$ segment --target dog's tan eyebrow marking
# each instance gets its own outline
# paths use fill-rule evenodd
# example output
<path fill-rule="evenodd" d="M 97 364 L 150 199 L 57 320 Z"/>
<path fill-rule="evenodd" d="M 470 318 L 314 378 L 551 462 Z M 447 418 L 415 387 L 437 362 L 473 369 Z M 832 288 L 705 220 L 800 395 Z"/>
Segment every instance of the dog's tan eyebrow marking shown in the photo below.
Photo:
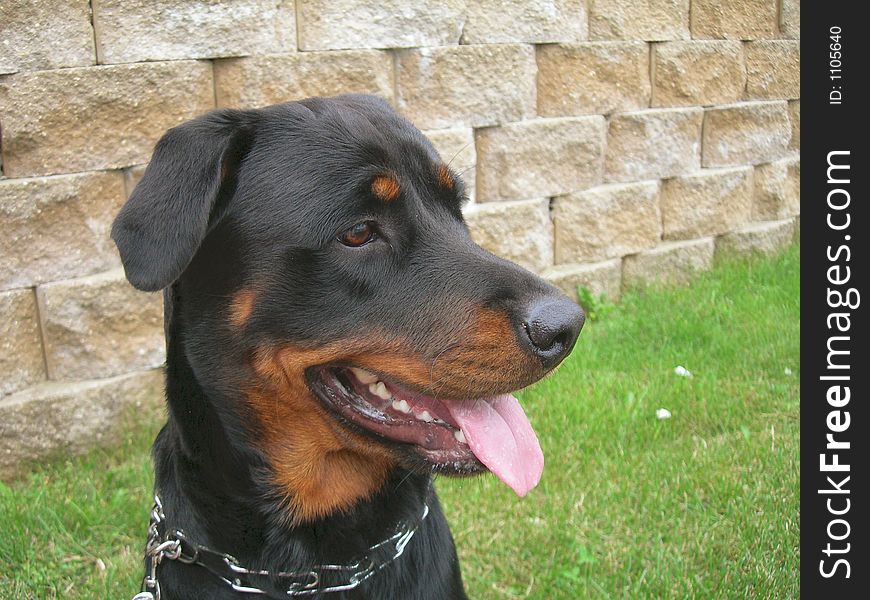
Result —
<path fill-rule="evenodd" d="M 445 164 L 440 164 L 437 169 L 437 177 L 439 185 L 449 190 L 453 188 L 455 184 L 454 179 L 450 172 L 448 168 Z"/>
<path fill-rule="evenodd" d="M 233 294 L 230 304 L 230 323 L 236 327 L 240 327 L 244 326 L 252 313 L 256 298 L 254 290 L 249 288 L 242 288 Z"/>
<path fill-rule="evenodd" d="M 374 178 L 371 184 L 371 189 L 374 195 L 386 203 L 394 201 L 399 195 L 401 190 L 399 183 L 395 177 L 390 175 L 379 175 Z"/>

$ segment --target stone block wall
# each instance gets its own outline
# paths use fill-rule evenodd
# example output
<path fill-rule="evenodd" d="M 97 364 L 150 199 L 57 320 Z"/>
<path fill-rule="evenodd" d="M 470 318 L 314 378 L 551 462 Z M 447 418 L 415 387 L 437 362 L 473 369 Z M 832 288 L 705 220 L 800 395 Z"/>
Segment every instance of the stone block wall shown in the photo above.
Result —
<path fill-rule="evenodd" d="M 139 178 L 157 139 L 166 129 L 215 107 L 254 107 L 316 95 L 363 91 L 384 97 L 425 132 L 469 184 L 468 222 L 478 243 L 541 274 L 573 296 L 580 285 L 617 299 L 624 286 L 655 280 L 687 282 L 694 271 L 708 269 L 717 252 L 775 251 L 799 231 L 800 127 L 800 9 L 798 0 L 534 0 L 511 2 L 496 0 L 3 0 L 0 9 L 0 346 L 0 476 L 10 476 L 28 462 L 110 440 L 126 409 L 156 410 L 162 397 L 160 366 L 164 359 L 160 294 L 138 293 L 126 283 L 108 231 L 113 217 Z"/>

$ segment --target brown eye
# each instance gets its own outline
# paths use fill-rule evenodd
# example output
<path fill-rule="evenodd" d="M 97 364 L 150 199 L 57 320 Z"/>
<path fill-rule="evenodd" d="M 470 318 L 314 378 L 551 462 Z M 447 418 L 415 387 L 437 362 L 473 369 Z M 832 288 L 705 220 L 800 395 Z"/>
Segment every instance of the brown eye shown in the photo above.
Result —
<path fill-rule="evenodd" d="M 367 222 L 359 222 L 349 229 L 340 234 L 339 239 L 342 244 L 351 247 L 359 247 L 364 245 L 376 238 L 375 230 L 371 223 Z"/>

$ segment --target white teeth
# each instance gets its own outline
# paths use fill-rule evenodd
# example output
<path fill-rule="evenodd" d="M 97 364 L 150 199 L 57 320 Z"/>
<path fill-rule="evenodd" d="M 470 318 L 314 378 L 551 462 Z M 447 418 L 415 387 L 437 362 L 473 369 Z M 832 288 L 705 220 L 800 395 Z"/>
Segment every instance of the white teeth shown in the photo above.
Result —
<path fill-rule="evenodd" d="M 461 443 L 467 443 L 464 434 L 461 430 L 456 430 L 458 431 L 454 431 L 454 436 L 457 441 Z"/>
<path fill-rule="evenodd" d="M 434 417 L 431 416 L 428 412 L 429 411 L 423 410 L 419 415 L 415 415 L 416 419 L 426 422 L 430 422 L 434 421 Z"/>
<path fill-rule="evenodd" d="M 400 412 L 407 414 L 411 413 L 411 408 L 407 401 L 403 400 L 396 400 L 394 399 L 391 404 L 392 408 Z"/>
<path fill-rule="evenodd" d="M 387 389 L 384 383 L 380 381 L 376 383 L 370 383 L 368 388 L 371 393 L 376 396 L 384 400 L 390 399 L 392 395 Z"/>
<path fill-rule="evenodd" d="M 378 381 L 378 376 L 372 373 L 362 369 L 354 367 L 352 367 L 349 369 L 359 381 L 364 384 L 370 384 L 374 383 Z"/>

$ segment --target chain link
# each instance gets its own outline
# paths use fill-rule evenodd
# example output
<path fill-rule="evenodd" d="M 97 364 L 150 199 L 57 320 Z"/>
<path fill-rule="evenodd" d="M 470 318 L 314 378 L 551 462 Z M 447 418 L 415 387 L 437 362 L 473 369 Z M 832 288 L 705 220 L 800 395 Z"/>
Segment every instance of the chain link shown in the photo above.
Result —
<path fill-rule="evenodd" d="M 166 520 L 160 496 L 155 495 L 149 526 L 145 552 L 146 570 L 139 593 L 131 600 L 161 600 L 160 586 L 157 575 L 157 568 L 163 559 L 175 560 L 189 564 L 199 564 L 207 568 L 219 579 L 236 592 L 263 595 L 268 593 L 244 581 L 250 576 L 269 577 L 271 572 L 262 570 L 253 570 L 243 567 L 236 558 L 229 554 L 219 553 L 190 541 L 182 530 L 176 529 L 162 541 L 158 527 Z M 276 578 L 297 580 L 290 583 L 284 592 L 286 596 L 293 597 L 352 590 L 400 557 L 419 527 L 428 516 L 429 506 L 424 504 L 423 513 L 418 523 L 403 522 L 400 528 L 390 537 L 370 547 L 365 555 L 350 565 L 325 564 L 305 572 L 279 572 Z M 207 553 L 221 558 L 232 575 L 232 579 L 219 574 L 199 561 L 201 553 Z M 321 586 L 321 577 L 324 572 L 348 572 L 346 583 Z M 391 555 L 377 564 L 371 557 L 371 553 L 389 545 L 394 549 Z M 184 554 L 185 547 L 193 550 L 192 554 Z"/>

